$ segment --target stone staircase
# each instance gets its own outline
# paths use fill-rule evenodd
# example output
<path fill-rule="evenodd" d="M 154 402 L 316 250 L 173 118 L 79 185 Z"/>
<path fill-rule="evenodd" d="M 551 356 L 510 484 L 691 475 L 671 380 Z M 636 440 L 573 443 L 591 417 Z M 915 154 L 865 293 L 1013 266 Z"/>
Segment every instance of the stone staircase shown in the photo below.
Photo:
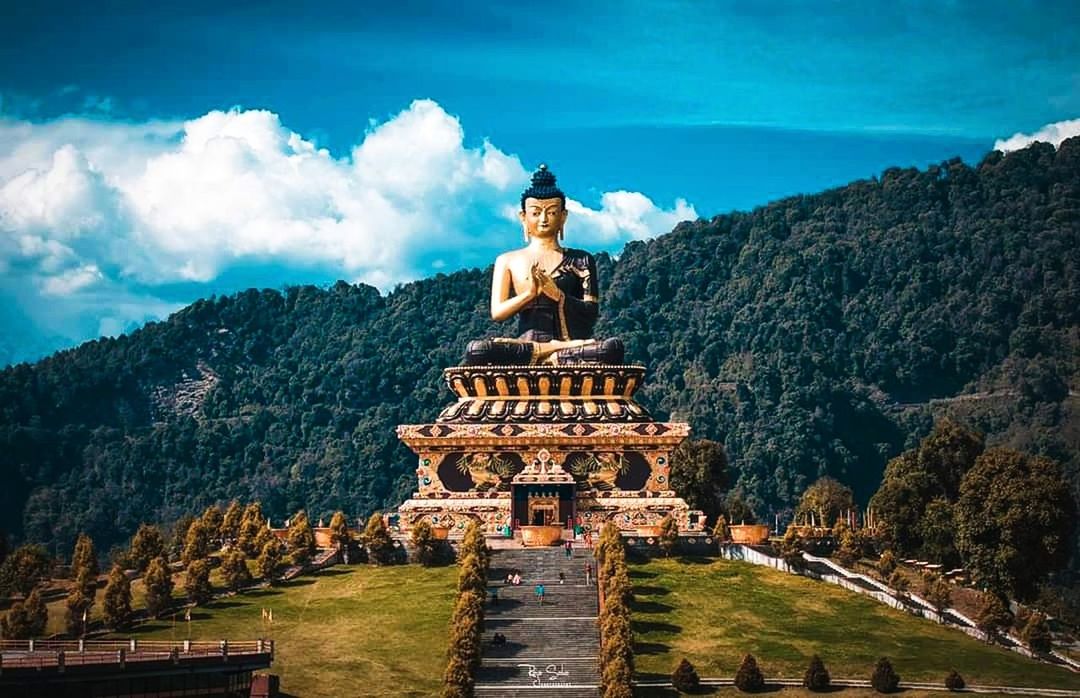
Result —
<path fill-rule="evenodd" d="M 598 697 L 599 675 L 598 667 L 599 635 L 597 626 L 598 602 L 595 575 L 596 563 L 591 551 L 581 547 L 574 548 L 572 559 L 567 559 L 563 548 L 496 549 L 493 553 L 489 575 L 490 587 L 498 591 L 497 605 L 489 601 L 485 610 L 483 659 L 476 678 L 476 695 L 481 698 L 544 696 Z M 515 570 L 522 575 L 521 586 L 504 584 L 507 574 Z M 493 647 L 490 640 L 497 631 L 506 637 L 507 645 Z M 545 586 L 545 599 L 542 605 L 536 600 L 535 587 L 541 583 Z M 585 564 L 592 565 L 592 583 L 585 584 Z M 565 576 L 565 583 L 559 584 L 559 572 Z"/>

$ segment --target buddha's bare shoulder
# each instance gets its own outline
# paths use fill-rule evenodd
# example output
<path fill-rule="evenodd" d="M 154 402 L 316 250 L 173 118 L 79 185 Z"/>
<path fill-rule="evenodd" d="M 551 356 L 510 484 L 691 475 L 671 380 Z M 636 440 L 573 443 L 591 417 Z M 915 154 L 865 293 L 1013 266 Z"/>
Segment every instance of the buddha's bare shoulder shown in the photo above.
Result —
<path fill-rule="evenodd" d="M 528 248 L 520 248 L 502 253 L 496 257 L 496 265 L 509 265 L 521 259 L 528 259 Z"/>

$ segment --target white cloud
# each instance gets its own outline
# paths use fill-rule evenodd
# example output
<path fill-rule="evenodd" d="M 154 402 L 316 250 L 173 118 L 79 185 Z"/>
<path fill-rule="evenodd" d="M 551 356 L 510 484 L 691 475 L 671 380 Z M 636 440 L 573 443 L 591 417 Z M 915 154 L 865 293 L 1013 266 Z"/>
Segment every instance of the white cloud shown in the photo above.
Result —
<path fill-rule="evenodd" d="M 97 328 L 115 328 L 140 317 L 139 298 L 152 315 L 175 307 L 155 297 L 152 289 L 165 284 L 210 282 L 235 266 L 269 266 L 314 270 L 387 288 L 437 270 L 482 265 L 520 239 L 516 200 L 529 175 L 520 161 L 489 142 L 467 148 L 461 123 L 432 100 L 419 100 L 386 122 L 371 122 L 362 141 L 340 159 L 284 126 L 276 114 L 257 110 L 214 111 L 192 120 L 126 123 L 71 117 L 43 124 L 0 119 L 0 267 L 38 289 L 40 304 L 68 303 L 86 311 L 88 294 L 115 298 L 125 308 L 119 314 L 99 306 Z M 660 209 L 644 194 L 622 191 L 603 194 L 598 211 L 571 200 L 568 245 L 616 251 L 624 242 L 667 232 L 680 220 L 697 217 L 693 208 L 680 199 L 671 210 Z M 276 276 L 267 276 L 266 285 L 277 285 Z"/>
<path fill-rule="evenodd" d="M 1074 136 L 1080 136 L 1080 118 L 1048 124 L 1032 134 L 1017 133 L 1007 139 L 999 139 L 995 142 L 994 149 L 1004 152 L 1008 152 L 1025 148 L 1032 143 L 1037 141 L 1050 143 L 1056 147 L 1063 141 Z"/>

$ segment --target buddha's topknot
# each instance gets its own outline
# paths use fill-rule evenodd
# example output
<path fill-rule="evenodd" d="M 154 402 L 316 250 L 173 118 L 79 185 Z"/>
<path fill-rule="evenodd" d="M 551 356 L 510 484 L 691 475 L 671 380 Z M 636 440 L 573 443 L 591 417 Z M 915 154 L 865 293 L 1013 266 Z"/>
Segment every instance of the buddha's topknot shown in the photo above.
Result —
<path fill-rule="evenodd" d="M 565 208 L 565 194 L 557 187 L 555 175 L 547 168 L 546 164 L 540 164 L 537 170 L 531 177 L 531 185 L 521 194 L 521 206 L 523 211 L 526 198 L 546 199 L 559 198 Z"/>

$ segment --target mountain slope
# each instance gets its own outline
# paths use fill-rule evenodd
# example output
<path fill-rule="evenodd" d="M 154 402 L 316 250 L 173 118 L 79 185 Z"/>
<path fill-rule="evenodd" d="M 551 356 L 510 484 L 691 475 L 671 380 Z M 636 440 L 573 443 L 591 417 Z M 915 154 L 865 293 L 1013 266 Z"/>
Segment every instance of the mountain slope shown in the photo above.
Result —
<path fill-rule="evenodd" d="M 651 368 L 642 399 L 657 416 L 689 420 L 696 434 L 724 440 L 739 482 L 762 511 L 789 505 L 807 483 L 826 472 L 854 485 L 861 502 L 876 488 L 886 459 L 926 434 L 934 414 L 949 411 L 988 434 L 988 438 L 1056 456 L 1080 482 L 1080 430 L 1074 393 L 1080 384 L 1080 138 L 1055 148 L 1041 143 L 1006 156 L 993 152 L 974 168 L 955 160 L 922 171 L 897 169 L 820 194 L 786 199 L 756 210 L 680 225 L 667 236 L 628 245 L 618 260 L 598 257 L 604 296 L 599 336 L 623 336 L 630 356 Z M 297 287 L 199 301 L 169 318 L 114 340 L 102 340 L 0 373 L 0 528 L 67 553 L 76 532 L 86 530 L 103 546 L 120 541 L 145 520 L 169 520 L 215 501 L 259 498 L 274 519 L 306 506 L 316 519 L 340 508 L 357 517 L 396 503 L 413 488 L 413 457 L 393 436 L 397 423 L 430 421 L 450 397 L 441 384 L 441 368 L 456 363 L 467 340 L 500 330 L 485 317 L 489 270 L 469 270 L 405 285 L 384 297 L 372 288 L 339 283 L 328 289 Z M 992 399 L 944 399 L 986 392 Z"/>

